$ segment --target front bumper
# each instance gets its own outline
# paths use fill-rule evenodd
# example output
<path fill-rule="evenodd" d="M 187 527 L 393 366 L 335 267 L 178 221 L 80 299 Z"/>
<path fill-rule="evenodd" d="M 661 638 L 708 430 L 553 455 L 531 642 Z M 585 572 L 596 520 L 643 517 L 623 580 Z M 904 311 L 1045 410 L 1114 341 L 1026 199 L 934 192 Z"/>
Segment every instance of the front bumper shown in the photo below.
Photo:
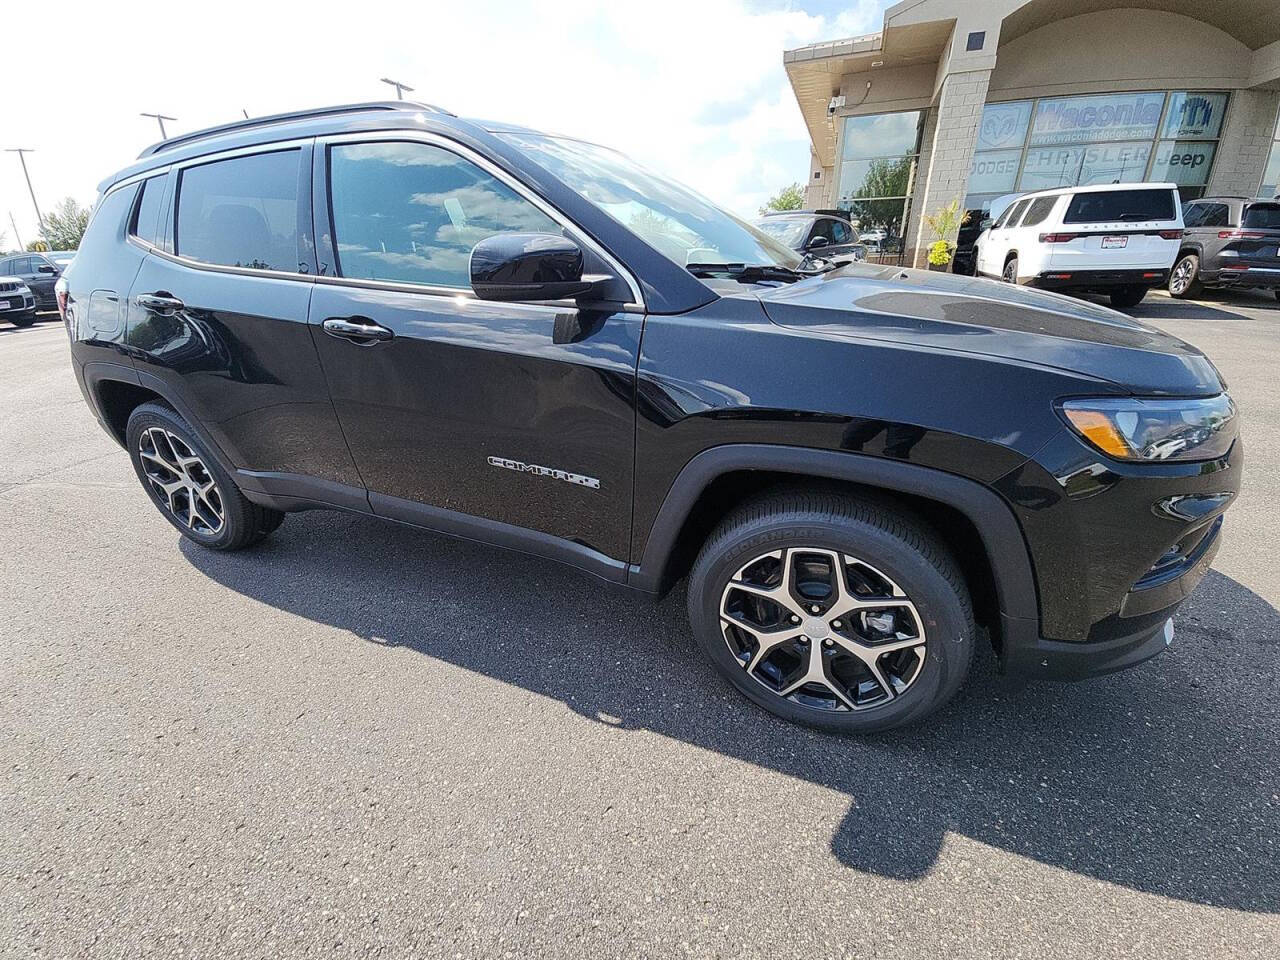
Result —
<path fill-rule="evenodd" d="M 1169 268 L 1143 268 L 1139 269 L 1109 270 L 1046 270 L 1025 281 L 1026 285 L 1049 290 L 1065 290 L 1069 289 L 1094 290 L 1133 286 L 1154 287 L 1163 285 L 1168 278 Z"/>
<path fill-rule="evenodd" d="M 0 293 L 0 317 L 12 314 L 22 314 L 33 311 L 35 307 L 35 302 L 31 294 L 5 293 Z"/>

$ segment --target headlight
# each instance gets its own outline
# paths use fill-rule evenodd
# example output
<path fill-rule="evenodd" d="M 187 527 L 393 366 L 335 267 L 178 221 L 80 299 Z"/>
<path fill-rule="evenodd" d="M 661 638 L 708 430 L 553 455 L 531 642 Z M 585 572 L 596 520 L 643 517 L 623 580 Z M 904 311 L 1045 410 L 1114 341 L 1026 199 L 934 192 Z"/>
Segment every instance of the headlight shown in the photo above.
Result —
<path fill-rule="evenodd" d="M 1211 398 L 1175 399 L 1104 398 L 1065 401 L 1060 408 L 1073 428 L 1094 447 L 1114 458 L 1131 461 L 1201 460 L 1219 457 L 1229 450 L 1237 434 L 1236 409 L 1230 397 L 1224 393 Z"/>

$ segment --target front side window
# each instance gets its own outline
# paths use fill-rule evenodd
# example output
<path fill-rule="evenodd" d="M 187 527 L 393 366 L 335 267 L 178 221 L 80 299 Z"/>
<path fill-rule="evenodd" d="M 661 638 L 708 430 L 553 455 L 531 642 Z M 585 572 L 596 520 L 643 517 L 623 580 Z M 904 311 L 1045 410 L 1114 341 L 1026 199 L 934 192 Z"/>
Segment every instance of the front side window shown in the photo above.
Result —
<path fill-rule="evenodd" d="M 512 232 L 563 233 L 559 225 L 525 198 L 471 162 L 441 147 L 414 142 L 380 142 L 332 145 L 329 156 L 334 237 L 341 276 L 458 288 L 470 288 L 470 251 L 479 241 L 496 234 Z"/>
<path fill-rule="evenodd" d="M 206 263 L 253 269 L 295 272 L 299 269 L 298 185 L 300 150 L 287 150 L 216 161 L 183 169 L 179 183 L 176 251 L 179 255 Z"/>
<path fill-rule="evenodd" d="M 1017 227 L 1024 212 L 1031 203 L 1030 199 L 1020 201 L 1014 206 L 1006 222 L 1006 226 L 1010 228 Z"/>
<path fill-rule="evenodd" d="M 649 171 L 614 150 L 581 141 L 522 132 L 502 135 L 576 192 L 679 265 L 714 264 L 778 265 L 793 268 L 801 262 L 801 256 L 760 230 L 735 217 L 688 188 Z"/>
<path fill-rule="evenodd" d="M 831 221 L 833 238 L 836 244 L 842 244 L 849 243 L 852 239 L 852 230 L 849 224 L 842 221 Z"/>

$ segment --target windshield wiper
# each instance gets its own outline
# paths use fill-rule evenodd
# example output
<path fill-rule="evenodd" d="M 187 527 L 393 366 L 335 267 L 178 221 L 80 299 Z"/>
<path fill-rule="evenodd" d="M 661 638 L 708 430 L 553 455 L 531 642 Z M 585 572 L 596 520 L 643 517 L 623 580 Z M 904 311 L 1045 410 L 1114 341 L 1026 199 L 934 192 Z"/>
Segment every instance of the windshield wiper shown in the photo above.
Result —
<path fill-rule="evenodd" d="M 764 281 L 793 282 L 815 275 L 811 272 L 805 272 L 777 265 L 733 263 L 688 263 L 685 268 L 695 277 L 704 278 L 723 276 L 745 283 Z"/>

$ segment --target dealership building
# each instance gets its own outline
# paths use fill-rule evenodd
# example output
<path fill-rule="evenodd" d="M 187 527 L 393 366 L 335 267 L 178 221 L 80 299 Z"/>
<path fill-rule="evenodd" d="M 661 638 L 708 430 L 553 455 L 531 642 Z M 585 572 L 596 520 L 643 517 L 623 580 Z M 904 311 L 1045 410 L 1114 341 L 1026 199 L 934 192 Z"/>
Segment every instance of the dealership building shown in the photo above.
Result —
<path fill-rule="evenodd" d="M 903 0 L 887 9 L 880 33 L 816 44 L 784 52 L 784 64 L 810 134 L 812 153 L 806 204 L 847 209 L 864 230 L 885 231 L 888 251 L 901 251 L 903 262 L 921 265 L 932 235 L 921 219 L 958 197 L 975 218 L 999 195 L 1073 185 L 1136 181 L 1173 181 L 1185 200 L 1211 194 L 1274 196 L 1280 189 L 1280 0 Z"/>

